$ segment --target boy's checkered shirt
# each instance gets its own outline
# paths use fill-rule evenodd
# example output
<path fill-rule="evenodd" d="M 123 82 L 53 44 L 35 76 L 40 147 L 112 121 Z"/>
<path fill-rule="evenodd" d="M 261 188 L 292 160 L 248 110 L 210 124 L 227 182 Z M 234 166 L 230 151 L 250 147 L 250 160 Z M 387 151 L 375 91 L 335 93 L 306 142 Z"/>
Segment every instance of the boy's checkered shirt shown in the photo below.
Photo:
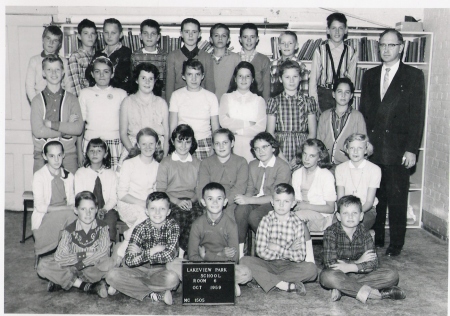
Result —
<path fill-rule="evenodd" d="M 289 260 L 295 262 L 303 262 L 306 257 L 306 247 L 304 227 L 304 223 L 291 211 L 290 216 L 286 222 L 282 222 L 278 220 L 274 211 L 270 211 L 261 221 L 258 227 L 256 238 L 256 250 L 259 257 L 265 260 L 278 260 L 276 259 Z M 301 248 L 297 250 L 290 249 L 291 245 L 298 239 L 301 239 Z M 276 251 L 268 249 L 268 243 L 274 243 L 280 246 L 280 250 Z"/>
<path fill-rule="evenodd" d="M 160 229 L 153 226 L 149 218 L 134 228 L 128 245 L 135 244 L 141 249 L 141 253 L 131 253 L 127 252 L 125 256 L 125 262 L 130 267 L 138 266 L 148 262 L 150 265 L 155 264 L 164 264 L 173 261 L 177 255 L 178 241 L 180 233 L 180 230 L 178 225 L 174 219 L 168 219 Z M 153 255 L 150 255 L 150 249 L 158 245 L 166 245 L 164 250 Z"/>

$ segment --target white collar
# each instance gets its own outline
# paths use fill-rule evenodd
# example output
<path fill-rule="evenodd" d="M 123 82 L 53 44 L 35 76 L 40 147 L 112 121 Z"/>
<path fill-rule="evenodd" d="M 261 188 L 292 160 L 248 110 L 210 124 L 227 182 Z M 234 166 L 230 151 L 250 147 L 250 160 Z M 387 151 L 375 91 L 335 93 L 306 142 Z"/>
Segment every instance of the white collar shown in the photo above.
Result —
<path fill-rule="evenodd" d="M 181 161 L 183 163 L 188 162 L 192 162 L 193 160 L 191 155 L 189 152 L 187 158 L 184 160 L 181 159 L 179 155 L 178 155 L 176 151 L 174 151 L 171 156 L 173 162 L 174 161 Z"/>
<path fill-rule="evenodd" d="M 365 167 L 366 163 L 366 159 L 364 159 L 362 163 L 357 167 L 353 164 L 351 160 L 349 160 L 349 168 L 352 169 L 363 169 Z"/>
<path fill-rule="evenodd" d="M 396 73 L 399 67 L 400 63 L 400 58 L 395 64 L 389 67 L 388 67 L 383 63 L 382 70 L 383 71 L 384 71 L 388 68 L 391 70 L 390 71 L 391 75 L 392 73 Z"/>
<path fill-rule="evenodd" d="M 258 167 L 262 167 L 265 168 L 270 167 L 274 167 L 276 161 L 276 157 L 274 154 L 271 159 L 267 162 L 266 166 L 264 166 L 264 165 L 260 160 Z"/>
<path fill-rule="evenodd" d="M 156 49 L 153 51 L 152 52 L 148 51 L 144 48 L 142 50 L 143 53 L 150 54 L 157 54 L 158 53 L 158 49 Z"/>

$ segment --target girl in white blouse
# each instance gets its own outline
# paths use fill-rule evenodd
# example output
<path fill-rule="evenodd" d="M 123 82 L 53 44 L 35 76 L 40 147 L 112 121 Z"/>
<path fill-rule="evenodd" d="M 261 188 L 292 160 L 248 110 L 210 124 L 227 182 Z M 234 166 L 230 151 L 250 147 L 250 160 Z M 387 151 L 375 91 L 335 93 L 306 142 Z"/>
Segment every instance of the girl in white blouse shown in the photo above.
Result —
<path fill-rule="evenodd" d="M 234 153 L 245 158 L 249 162 L 254 159 L 251 152 L 250 143 L 251 139 L 259 133 L 265 131 L 266 123 L 266 104 L 262 97 L 257 95 L 257 83 L 255 79 L 255 71 L 253 65 L 248 62 L 242 61 L 235 68 L 230 84 L 228 92 L 221 97 L 219 111 L 219 115 L 220 125 L 231 130 L 235 135 Z"/>
<path fill-rule="evenodd" d="M 297 160 L 301 157 L 302 167 L 294 172 L 292 176 L 292 186 L 294 187 L 297 204 L 295 210 L 298 217 L 307 223 L 309 230 L 315 232 L 321 232 L 331 225 L 335 208 L 335 202 L 337 198 L 335 186 L 335 182 L 333 174 L 327 169 L 330 165 L 329 155 L 325 146 L 320 140 L 314 139 L 308 139 L 301 147 L 301 151 L 297 152 Z"/>

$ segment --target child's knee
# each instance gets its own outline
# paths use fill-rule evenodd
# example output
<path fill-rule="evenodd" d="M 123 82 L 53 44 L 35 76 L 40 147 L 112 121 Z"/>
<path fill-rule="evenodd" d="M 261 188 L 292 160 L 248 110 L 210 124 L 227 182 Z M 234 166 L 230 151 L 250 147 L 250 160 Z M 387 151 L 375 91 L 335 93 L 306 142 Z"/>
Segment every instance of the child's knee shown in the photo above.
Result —
<path fill-rule="evenodd" d="M 309 280 L 312 281 L 316 280 L 318 274 L 317 267 L 314 263 L 310 262 L 307 262 L 306 267 L 306 273 L 309 277 Z"/>
<path fill-rule="evenodd" d="M 183 259 L 179 258 L 175 258 L 173 261 L 169 262 L 166 263 L 166 269 L 173 272 L 177 275 L 177 279 L 180 280 L 182 279 L 182 265 Z"/>
<path fill-rule="evenodd" d="M 173 288 L 177 286 L 179 284 L 180 280 L 178 274 L 173 271 L 167 269 L 165 277 L 167 287 L 169 288 Z"/>
<path fill-rule="evenodd" d="M 391 281 L 392 283 L 396 285 L 399 281 L 399 275 L 397 271 L 398 270 L 390 269 L 386 269 L 386 270 L 383 274 L 383 275 L 386 279 L 387 280 Z"/>
<path fill-rule="evenodd" d="M 119 279 L 120 281 L 121 273 L 121 268 L 116 268 L 109 270 L 105 277 L 106 282 L 111 285 L 118 283 Z"/>
<path fill-rule="evenodd" d="M 324 287 L 330 289 L 334 289 L 339 287 L 338 285 L 339 281 L 338 272 L 334 270 L 330 269 L 324 269 L 320 274 L 319 279 L 319 283 Z"/>

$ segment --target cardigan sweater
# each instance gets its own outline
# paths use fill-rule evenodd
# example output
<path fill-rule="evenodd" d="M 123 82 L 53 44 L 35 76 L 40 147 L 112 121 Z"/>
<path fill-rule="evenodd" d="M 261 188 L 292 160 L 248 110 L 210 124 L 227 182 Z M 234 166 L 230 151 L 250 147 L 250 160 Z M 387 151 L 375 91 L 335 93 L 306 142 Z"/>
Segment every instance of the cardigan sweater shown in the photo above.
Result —
<path fill-rule="evenodd" d="M 211 57 L 213 61 L 214 69 L 214 73 L 215 93 L 219 101 L 223 94 L 227 92 L 230 85 L 230 81 L 232 78 L 235 67 L 239 64 L 241 60 L 239 54 L 231 52 L 228 52 L 228 55 L 223 55 L 220 59 L 218 63 L 216 59 L 211 53 Z"/>
<path fill-rule="evenodd" d="M 262 183 L 264 173 L 265 171 L 265 177 L 264 184 L 263 188 L 264 196 L 272 195 L 275 186 L 280 183 L 291 183 L 291 171 L 289 165 L 285 161 L 278 157 L 276 157 L 275 163 L 273 167 L 260 168 L 259 165 L 260 161 L 256 159 L 249 163 L 249 174 L 247 188 L 245 195 L 250 197 L 255 196 L 259 193 Z"/>
<path fill-rule="evenodd" d="M 173 92 L 178 89 L 186 86 L 186 84 L 182 77 L 183 62 L 187 61 L 187 57 L 181 52 L 181 49 L 171 51 L 167 57 L 166 78 L 166 99 L 169 103 Z M 210 92 L 215 93 L 214 74 L 214 62 L 209 54 L 204 51 L 200 50 L 198 54 L 195 58 L 199 60 L 202 64 L 204 68 L 204 78 L 202 82 L 201 86 Z"/>
<path fill-rule="evenodd" d="M 260 94 L 264 99 L 267 102 L 270 97 L 270 62 L 269 58 L 262 54 L 257 51 L 254 57 L 251 62 L 255 69 L 255 79 L 257 83 Z"/>
<path fill-rule="evenodd" d="M 363 115 L 357 110 L 353 109 L 338 137 L 336 138 L 333 131 L 332 122 L 332 114 L 333 108 L 325 111 L 320 115 L 317 132 L 317 139 L 322 141 L 328 150 L 332 163 L 339 164 L 349 160 L 345 153 L 341 151 L 344 150 L 344 144 L 347 137 L 354 133 L 367 134 L 365 121 Z"/>
<path fill-rule="evenodd" d="M 34 173 L 33 178 L 33 186 L 32 184 L 34 199 L 34 210 L 31 218 L 32 230 L 38 229 L 40 226 L 50 204 L 52 193 L 52 184 L 53 176 L 45 164 L 43 167 Z M 61 168 L 60 170 L 64 186 L 67 201 L 67 205 L 75 205 L 74 188 L 74 176 L 69 172 Z M 66 178 L 63 177 L 67 174 Z"/>
<path fill-rule="evenodd" d="M 34 148 L 34 151 L 41 152 L 45 143 L 48 138 L 58 138 L 63 144 L 65 154 L 72 153 L 76 153 L 76 144 L 77 138 L 76 136 L 81 134 L 84 126 L 80 106 L 77 98 L 72 94 L 63 90 L 63 94 L 60 106 L 60 118 L 59 127 L 57 131 L 45 126 L 44 123 L 46 112 L 46 102 L 43 95 L 44 91 L 34 97 L 31 104 L 31 112 L 30 117 Z M 78 121 L 70 123 L 69 120 L 71 114 L 75 114 L 78 115 Z"/>
<path fill-rule="evenodd" d="M 317 205 L 326 205 L 326 201 L 336 201 L 337 197 L 336 193 L 334 175 L 327 169 L 323 168 L 323 169 L 317 166 L 314 174 L 314 178 L 312 183 L 308 191 L 308 195 L 307 197 L 310 204 Z M 303 201 L 304 199 L 301 192 L 301 188 L 304 166 L 294 172 L 292 176 L 292 185 L 294 189 L 295 193 L 295 198 L 299 201 Z M 323 216 L 331 214 L 323 214 Z"/>

